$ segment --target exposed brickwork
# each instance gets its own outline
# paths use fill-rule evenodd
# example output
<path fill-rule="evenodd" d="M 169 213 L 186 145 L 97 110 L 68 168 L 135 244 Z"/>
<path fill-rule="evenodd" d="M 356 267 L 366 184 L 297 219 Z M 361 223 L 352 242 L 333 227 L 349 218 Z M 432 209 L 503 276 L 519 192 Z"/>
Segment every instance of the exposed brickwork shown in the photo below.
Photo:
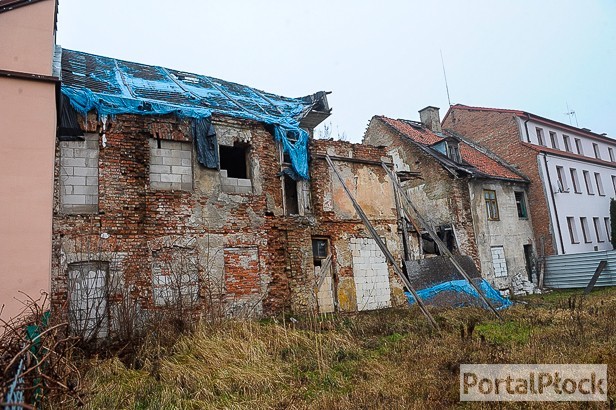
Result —
<path fill-rule="evenodd" d="M 445 118 L 443 124 L 443 129 L 450 129 L 486 147 L 517 168 L 530 179 L 528 194 L 528 211 L 531 215 L 534 235 L 537 243 L 545 242 L 544 248 L 546 255 L 555 254 L 553 232 L 551 227 L 546 194 L 542 186 L 537 159 L 537 152 L 522 142 L 518 125 L 516 121 L 517 111 L 473 110 L 457 109 L 453 107 Z"/>
<path fill-rule="evenodd" d="M 56 156 L 56 188 L 54 212 L 53 305 L 56 309 L 65 309 L 68 295 L 67 264 L 86 260 L 110 261 L 110 302 L 119 301 L 128 294 L 145 311 L 158 309 L 153 292 L 153 281 L 162 281 L 152 273 L 156 255 L 187 253 L 197 261 L 200 286 L 196 311 L 208 310 L 217 303 L 229 303 L 231 313 L 238 311 L 237 299 L 247 300 L 253 314 L 312 309 L 316 303 L 314 292 L 314 263 L 312 255 L 312 238 L 316 236 L 330 238 L 335 278 L 350 277 L 353 271 L 348 253 L 350 237 L 369 237 L 358 218 L 342 218 L 334 212 L 322 210 L 325 197 L 331 198 L 331 177 L 326 161 L 313 157 L 311 164 L 311 180 L 312 212 L 304 216 L 284 216 L 278 145 L 261 123 L 220 117 L 213 118 L 215 127 L 241 129 L 242 138 L 250 138 L 251 193 L 232 193 L 223 192 L 220 171 L 202 168 L 192 157 L 193 190 L 153 189 L 151 183 L 151 146 L 154 136 L 163 140 L 191 142 L 190 123 L 170 117 L 161 118 L 127 115 L 119 115 L 106 124 L 104 139 L 99 137 L 99 205 L 97 214 L 64 215 L 59 209 L 59 155 Z M 377 161 L 386 154 L 383 149 L 344 142 L 312 141 L 312 154 L 330 151 L 336 155 Z M 396 227 L 395 206 L 391 203 L 380 206 L 386 211 L 380 219 L 374 221 L 378 231 L 389 241 L 396 256 L 400 257 Z M 383 182 L 387 180 L 381 166 L 340 162 L 350 172 L 360 172 L 366 167 Z M 82 127 L 89 132 L 101 132 L 102 126 L 92 115 Z M 392 285 L 392 291 L 401 287 Z"/>

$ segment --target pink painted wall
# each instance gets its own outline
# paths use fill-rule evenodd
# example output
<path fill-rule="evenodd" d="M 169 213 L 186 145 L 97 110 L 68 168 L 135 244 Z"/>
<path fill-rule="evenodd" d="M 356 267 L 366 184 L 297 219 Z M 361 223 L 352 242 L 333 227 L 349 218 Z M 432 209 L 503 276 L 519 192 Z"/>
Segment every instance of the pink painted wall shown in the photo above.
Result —
<path fill-rule="evenodd" d="M 23 292 L 35 298 L 39 297 L 42 291 L 49 291 L 50 277 L 53 176 L 53 167 L 56 121 L 55 84 L 48 82 L 41 82 L 0 76 L 0 306 L 4 305 L 3 318 L 11 317 L 20 312 L 23 305 L 16 299 L 24 300 Z M 55 14 L 55 0 L 47 0 L 0 14 L 0 69 L 52 76 L 53 49 L 55 42 L 54 22 Z"/>

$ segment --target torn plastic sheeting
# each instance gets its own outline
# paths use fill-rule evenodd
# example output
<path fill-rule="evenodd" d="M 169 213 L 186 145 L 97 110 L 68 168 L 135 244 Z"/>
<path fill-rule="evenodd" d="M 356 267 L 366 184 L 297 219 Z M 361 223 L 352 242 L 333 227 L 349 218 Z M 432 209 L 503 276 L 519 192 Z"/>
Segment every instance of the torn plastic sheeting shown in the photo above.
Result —
<path fill-rule="evenodd" d="M 125 114 L 148 115 L 161 115 L 174 114 L 181 118 L 191 118 L 197 120 L 211 118 L 212 113 L 218 111 L 202 107 L 188 106 L 163 103 L 153 100 L 140 100 L 112 95 L 95 93 L 88 89 L 78 89 L 62 86 L 62 92 L 69 100 L 75 110 L 85 116 L 94 109 L 99 116 Z M 282 143 L 284 151 L 290 154 L 292 168 L 301 179 L 309 179 L 308 164 L 308 133 L 299 127 L 299 123 L 295 120 L 287 118 L 277 118 L 269 116 L 261 117 L 242 111 L 244 115 L 240 116 L 234 111 L 231 116 L 259 121 L 273 126 L 276 140 Z M 298 135 L 297 141 L 293 142 L 288 139 L 289 131 Z M 201 145 L 205 148 L 209 142 L 205 141 Z M 209 168 L 218 168 L 207 165 L 202 164 Z M 210 164 L 209 159 L 205 162 Z"/>
<path fill-rule="evenodd" d="M 199 118 L 194 120 L 193 125 L 193 134 L 195 141 L 197 154 L 197 158 L 200 164 L 207 168 L 214 169 L 218 169 L 219 167 L 218 144 L 215 129 L 210 120 L 205 118 Z"/>
<path fill-rule="evenodd" d="M 417 291 L 418 296 L 426 303 L 441 306 L 457 307 L 470 306 L 485 306 L 474 288 L 465 280 L 455 280 L 441 283 L 437 285 Z M 485 279 L 481 279 L 478 285 L 484 295 L 493 305 L 498 310 L 505 309 L 513 304 L 510 300 L 501 296 Z M 415 299 L 409 292 L 405 292 L 408 302 L 411 304 L 415 303 Z"/>

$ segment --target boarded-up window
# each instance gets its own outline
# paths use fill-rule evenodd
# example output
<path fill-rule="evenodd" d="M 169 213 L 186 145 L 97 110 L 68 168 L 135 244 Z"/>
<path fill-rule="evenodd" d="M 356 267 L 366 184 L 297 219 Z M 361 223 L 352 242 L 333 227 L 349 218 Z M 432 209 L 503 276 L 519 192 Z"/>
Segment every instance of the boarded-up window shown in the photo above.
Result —
<path fill-rule="evenodd" d="M 59 141 L 60 151 L 60 199 L 62 212 L 70 214 L 89 213 L 98 213 L 98 163 L 99 151 L 97 134 L 86 134 L 83 141 Z"/>
<path fill-rule="evenodd" d="M 356 288 L 357 306 L 358 310 L 372 310 L 391 306 L 391 295 L 388 270 L 385 257 L 374 240 L 366 238 L 352 238 L 350 242 L 350 247 L 352 255 L 354 281 Z"/>
<path fill-rule="evenodd" d="M 72 334 L 79 336 L 86 340 L 104 337 L 108 334 L 108 314 L 107 308 L 109 263 L 102 261 L 88 261 L 86 262 L 78 262 L 70 264 L 68 268 L 69 306 L 69 323 Z"/>

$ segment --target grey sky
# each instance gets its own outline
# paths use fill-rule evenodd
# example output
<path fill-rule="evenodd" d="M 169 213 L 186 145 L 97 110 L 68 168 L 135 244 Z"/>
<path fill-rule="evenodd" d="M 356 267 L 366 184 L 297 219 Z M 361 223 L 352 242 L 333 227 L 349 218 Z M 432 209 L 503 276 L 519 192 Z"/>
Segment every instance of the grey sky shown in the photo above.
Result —
<path fill-rule="evenodd" d="M 213 76 L 287 96 L 302 96 L 321 90 L 332 91 L 329 100 L 334 113 L 325 123 L 331 122 L 334 135 L 345 133 L 349 140 L 359 142 L 370 118 L 380 113 L 395 118 L 418 119 L 418 110 L 428 105 L 440 106 L 443 117 L 448 107 L 440 56 L 443 51 L 452 103 L 490 107 L 519 109 L 567 123 L 566 104 L 576 112 L 579 126 L 616 137 L 616 1 L 611 0 L 417 1 L 312 0 L 308 2 L 274 0 L 176 1 L 142 0 L 60 0 L 57 43 L 66 48 Z"/>

